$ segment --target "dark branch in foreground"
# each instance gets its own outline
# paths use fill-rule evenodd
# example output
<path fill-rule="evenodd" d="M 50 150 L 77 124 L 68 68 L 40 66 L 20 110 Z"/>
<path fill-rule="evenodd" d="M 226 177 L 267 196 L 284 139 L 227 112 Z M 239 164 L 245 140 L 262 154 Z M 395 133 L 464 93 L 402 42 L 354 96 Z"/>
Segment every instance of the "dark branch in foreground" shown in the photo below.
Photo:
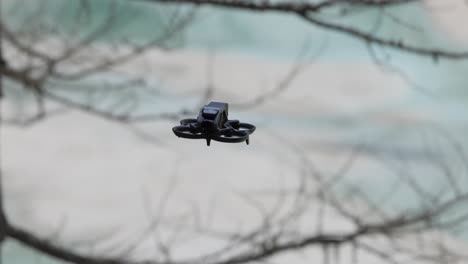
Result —
<path fill-rule="evenodd" d="M 127 261 L 108 258 L 97 257 L 81 255 L 74 252 L 52 244 L 49 242 L 41 239 L 31 233 L 24 230 L 13 227 L 10 224 L 7 228 L 7 237 L 15 240 L 26 246 L 48 255 L 56 258 L 62 260 L 74 263 L 101 264 L 119 264 L 128 263 Z"/>
<path fill-rule="evenodd" d="M 468 58 L 468 51 L 461 52 L 446 50 L 439 48 L 432 48 L 406 44 L 402 40 L 388 39 L 374 35 L 372 32 L 365 32 L 351 26 L 335 24 L 313 16 L 320 15 L 322 11 L 335 7 L 344 6 L 352 6 L 364 8 L 383 8 L 389 6 L 393 6 L 420 2 L 420 0 L 346 0 L 329 0 L 317 3 L 287 2 L 253 1 L 235 0 L 236 1 L 214 0 L 136 0 L 154 3 L 176 3 L 211 6 L 223 8 L 229 8 L 245 10 L 256 12 L 277 12 L 291 14 L 295 15 L 314 25 L 324 29 L 343 34 L 353 37 L 366 43 L 374 44 L 415 55 L 432 57 L 435 61 L 440 58 L 444 58 L 454 60 L 462 60 Z"/>
<path fill-rule="evenodd" d="M 262 242 L 258 244 L 258 248 L 249 249 L 246 253 L 234 256 L 221 260 L 207 260 L 202 256 L 202 262 L 196 260 L 188 262 L 182 261 L 165 261 L 163 262 L 151 260 L 142 262 L 133 262 L 125 259 L 88 256 L 76 253 L 71 250 L 60 247 L 52 244 L 48 241 L 39 238 L 30 232 L 7 225 L 6 232 L 7 237 L 11 238 L 29 247 L 56 258 L 74 263 L 103 264 L 123 264 L 127 263 L 150 264 L 198 263 L 225 264 L 235 264 L 248 263 L 254 261 L 264 260 L 276 255 L 286 252 L 316 246 L 340 246 L 346 243 L 354 244 L 362 238 L 370 239 L 374 237 L 381 236 L 389 238 L 396 237 L 402 232 L 408 232 L 411 228 L 420 224 L 424 224 L 428 221 L 431 222 L 440 217 L 447 211 L 468 199 L 468 194 L 454 198 L 432 210 L 424 211 L 412 216 L 408 215 L 403 217 L 399 217 L 374 224 L 359 224 L 355 231 L 325 234 L 315 234 L 283 242 L 271 241 L 267 238 Z"/>

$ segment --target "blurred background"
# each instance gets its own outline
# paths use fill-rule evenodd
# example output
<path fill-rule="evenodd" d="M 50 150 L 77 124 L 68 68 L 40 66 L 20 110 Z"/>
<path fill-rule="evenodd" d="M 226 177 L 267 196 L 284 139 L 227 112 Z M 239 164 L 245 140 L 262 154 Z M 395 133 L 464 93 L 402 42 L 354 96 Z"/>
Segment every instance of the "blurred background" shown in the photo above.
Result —
<path fill-rule="evenodd" d="M 468 6 L 464 0 L 297 1 L 151 0 L 1 0 L 2 81 L 0 150 L 2 187 L 1 198 L 6 240 L 2 244 L 2 263 L 184 263 L 222 264 L 246 263 L 468 263 L 468 164 L 466 160 L 468 113 L 467 71 L 468 67 Z M 258 130 L 250 136 L 250 145 L 213 142 L 208 148 L 203 140 L 180 139 L 170 130 L 184 118 L 195 118 L 202 106 L 212 101 L 229 102 L 229 118 L 255 124 Z"/>

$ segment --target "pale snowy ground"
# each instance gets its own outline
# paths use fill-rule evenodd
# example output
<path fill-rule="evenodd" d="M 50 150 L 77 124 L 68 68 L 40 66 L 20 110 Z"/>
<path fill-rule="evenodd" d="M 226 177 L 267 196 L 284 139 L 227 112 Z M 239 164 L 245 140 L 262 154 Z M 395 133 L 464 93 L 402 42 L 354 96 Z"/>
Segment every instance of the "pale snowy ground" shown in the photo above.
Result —
<path fill-rule="evenodd" d="M 175 122 L 163 121 L 131 127 L 106 121 L 94 116 L 75 112 L 59 115 L 26 129 L 7 127 L 2 130 L 2 157 L 7 208 L 10 220 L 16 224 L 84 252 L 104 252 L 113 256 L 126 250 L 125 243 L 142 242 L 129 254 L 141 260 L 158 255 L 152 236 L 147 230 L 157 218 L 166 223 L 185 216 L 201 215 L 199 221 L 211 227 L 232 228 L 242 225 L 246 228 L 260 223 L 261 218 L 257 210 L 243 200 L 238 193 L 262 189 L 280 189 L 285 186 L 296 186 L 299 180 L 300 163 L 288 144 L 293 143 L 301 146 L 324 173 L 332 173 L 341 167 L 356 144 L 365 140 L 378 141 L 387 127 L 399 128 L 413 125 L 437 123 L 436 116 L 401 107 L 415 93 L 397 75 L 385 74 L 370 64 L 327 64 L 315 63 L 308 66 L 282 95 L 262 106 L 241 112 L 233 107 L 231 117 L 239 116 L 258 125 L 258 129 L 252 137 L 251 145 L 213 143 L 211 147 L 206 147 L 204 142 L 179 139 L 172 134 L 171 128 Z M 216 90 L 214 98 L 231 102 L 243 102 L 271 87 L 287 73 L 291 65 L 240 57 L 218 55 L 215 60 L 214 83 Z M 170 87 L 187 87 L 170 90 L 175 94 L 199 94 L 206 83 L 206 55 L 190 53 L 174 53 L 167 55 L 154 53 L 145 58 L 145 62 L 136 62 L 122 71 L 143 75 L 158 72 Z M 175 256 L 193 256 L 220 246 L 215 242 L 182 235 L 175 251 Z M 364 154 L 353 170 L 353 175 L 365 178 L 372 176 L 376 182 L 382 181 L 387 172 L 368 155 Z M 277 259 L 291 263 L 307 263 L 322 256 L 321 251 L 310 250 L 301 255 L 285 255 Z M 349 229 L 339 218 L 330 216 L 326 228 L 336 230 Z M 19 258 L 18 263 L 29 263 L 31 256 L 14 250 L 10 254 Z M 359 263 L 379 263 L 376 259 L 363 255 Z M 341 264 L 352 262 L 346 256 L 348 249 L 344 248 Z M 164 233 L 160 228 L 153 233 L 156 237 Z M 263 88 L 260 84 L 262 79 L 268 81 Z M 158 61 L 148 67 L 147 61 Z"/>
<path fill-rule="evenodd" d="M 432 17 L 435 25 L 449 36 L 449 37 L 463 45 L 464 44 L 468 43 L 468 29 L 466 25 L 468 25 L 468 3 L 464 0 L 446 0 L 442 1 L 438 0 L 425 0 L 424 2 L 428 12 Z"/>

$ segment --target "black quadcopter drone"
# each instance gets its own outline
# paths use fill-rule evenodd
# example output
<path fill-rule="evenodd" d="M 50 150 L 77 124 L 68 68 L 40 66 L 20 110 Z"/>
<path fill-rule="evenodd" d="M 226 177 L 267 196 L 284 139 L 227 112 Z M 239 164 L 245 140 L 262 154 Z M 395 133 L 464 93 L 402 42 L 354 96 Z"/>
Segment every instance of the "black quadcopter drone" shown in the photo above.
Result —
<path fill-rule="evenodd" d="M 245 142 L 249 145 L 249 135 L 255 131 L 256 127 L 253 125 L 246 123 L 242 123 L 238 120 L 228 120 L 228 104 L 220 102 L 211 102 L 201 109 L 197 119 L 184 119 L 180 121 L 180 125 L 172 128 L 174 134 L 179 137 L 193 139 L 206 139 L 207 145 L 210 146 L 211 140 L 228 143 L 236 143 Z"/>

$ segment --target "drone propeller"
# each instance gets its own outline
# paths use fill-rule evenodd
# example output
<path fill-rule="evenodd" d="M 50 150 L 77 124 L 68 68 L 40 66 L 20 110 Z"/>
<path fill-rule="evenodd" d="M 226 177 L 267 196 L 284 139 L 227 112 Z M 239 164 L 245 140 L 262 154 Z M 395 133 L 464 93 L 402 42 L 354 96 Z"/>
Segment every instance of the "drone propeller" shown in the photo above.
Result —
<path fill-rule="evenodd" d="M 193 139 L 206 139 L 207 145 L 210 146 L 211 140 L 227 143 L 239 143 L 245 141 L 249 145 L 249 135 L 255 131 L 255 126 L 245 123 L 240 123 L 236 120 L 233 120 L 235 125 L 233 126 L 227 125 L 228 123 L 219 132 L 209 133 L 205 133 L 197 123 L 191 122 L 193 120 L 182 120 L 181 123 L 182 125 L 174 127 L 173 132 L 179 137 Z"/>
<path fill-rule="evenodd" d="M 241 123 L 237 120 L 231 120 L 225 123 L 224 128 L 220 130 L 220 133 L 212 137 L 213 140 L 226 143 L 238 143 L 246 141 L 247 144 L 249 144 L 249 135 L 255 131 L 255 126 L 245 123 Z"/>
<path fill-rule="evenodd" d="M 194 122 L 193 123 L 193 119 L 185 119 L 180 121 L 181 125 L 173 127 L 173 132 L 179 137 L 187 138 L 192 139 L 200 139 L 205 138 L 205 136 L 199 128 L 199 127 L 198 123 Z"/>

